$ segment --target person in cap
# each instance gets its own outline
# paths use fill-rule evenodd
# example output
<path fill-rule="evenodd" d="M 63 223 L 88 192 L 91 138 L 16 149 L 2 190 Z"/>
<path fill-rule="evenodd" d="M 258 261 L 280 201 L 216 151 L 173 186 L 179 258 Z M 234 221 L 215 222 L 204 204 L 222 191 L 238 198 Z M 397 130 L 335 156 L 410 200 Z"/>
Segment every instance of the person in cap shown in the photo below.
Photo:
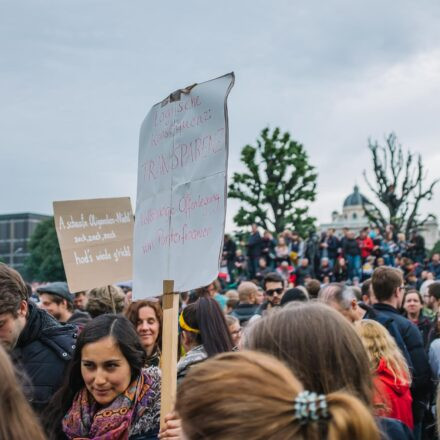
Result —
<path fill-rule="evenodd" d="M 78 325 L 81 329 L 91 319 L 89 313 L 78 310 L 74 310 L 74 297 L 69 291 L 68 286 L 66 282 L 54 282 L 38 288 L 37 289 L 41 304 L 41 308 L 45 310 L 61 323 L 66 323 Z"/>
<path fill-rule="evenodd" d="M 0 262 L 0 341 L 9 353 L 16 368 L 25 378 L 22 388 L 28 400 L 36 411 L 41 413 L 61 384 L 67 364 L 71 358 L 76 346 L 77 328 L 68 324 L 62 325 L 46 311 L 39 308 L 28 297 L 28 290 L 22 278 L 18 272 L 4 264 Z"/>

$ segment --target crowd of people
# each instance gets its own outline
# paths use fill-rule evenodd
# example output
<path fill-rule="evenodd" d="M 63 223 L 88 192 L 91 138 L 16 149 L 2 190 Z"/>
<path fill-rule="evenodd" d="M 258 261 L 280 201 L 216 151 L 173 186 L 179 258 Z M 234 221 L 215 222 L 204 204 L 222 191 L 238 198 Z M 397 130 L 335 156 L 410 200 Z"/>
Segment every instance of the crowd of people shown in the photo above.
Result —
<path fill-rule="evenodd" d="M 404 233 L 397 233 L 390 224 L 383 233 L 379 228 L 364 227 L 358 234 L 345 227 L 339 237 L 335 234 L 335 229 L 331 228 L 320 234 L 310 233 L 308 237 L 302 237 L 295 231 L 285 230 L 276 237 L 267 230 L 262 234 L 254 223 L 246 239 L 241 234 L 239 240 L 235 240 L 230 234 L 225 235 L 222 263 L 222 275 L 224 280 L 229 283 L 239 282 L 244 279 L 248 279 L 260 282 L 268 272 L 276 271 L 280 273 L 289 285 L 303 285 L 310 278 L 318 279 L 321 283 L 340 282 L 357 285 L 370 278 L 375 267 L 388 266 L 400 268 L 404 272 L 405 283 L 419 289 L 424 282 L 440 279 L 440 254 L 436 253 L 428 260 L 424 239 L 415 229 L 407 240 Z"/>
<path fill-rule="evenodd" d="M 331 229 L 320 237 L 312 235 L 306 240 L 287 230 L 275 240 L 267 231 L 261 237 L 255 224 L 247 241 L 236 244 L 231 236 L 225 236 L 222 271 L 210 285 L 180 294 L 179 331 L 178 390 L 174 409 L 160 426 L 163 318 L 160 297 L 132 301 L 130 285 L 96 287 L 86 292 L 71 292 L 63 281 L 30 286 L 14 269 L 0 262 L 0 368 L 4 372 L 0 387 L 0 439 L 117 439 L 140 440 L 165 439 L 333 439 L 437 439 L 437 383 L 440 376 L 440 259 L 436 253 L 427 261 L 423 243 L 417 233 L 408 241 L 400 234 L 363 229 L 357 238 L 350 230 L 339 239 Z"/>

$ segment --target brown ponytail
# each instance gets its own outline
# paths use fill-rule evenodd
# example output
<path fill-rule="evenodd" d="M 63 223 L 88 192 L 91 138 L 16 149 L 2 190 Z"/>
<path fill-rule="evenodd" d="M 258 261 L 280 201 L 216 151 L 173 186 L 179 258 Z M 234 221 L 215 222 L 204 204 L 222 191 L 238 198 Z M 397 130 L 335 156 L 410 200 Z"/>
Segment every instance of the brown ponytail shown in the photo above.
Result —
<path fill-rule="evenodd" d="M 239 438 L 251 438 L 255 440 L 319 440 L 354 439 L 379 440 L 379 431 L 369 410 L 359 399 L 342 392 L 332 393 L 327 397 L 329 418 L 301 423 L 295 418 L 294 400 L 303 389 L 301 384 L 286 366 L 271 356 L 261 353 L 245 351 L 241 352 L 224 353 L 193 367 L 178 389 L 176 409 L 182 421 L 182 428 L 187 440 L 199 440 L 208 438 L 212 440 L 235 440 Z"/>
<path fill-rule="evenodd" d="M 330 417 L 328 424 L 328 440 L 350 440 L 354 439 L 373 440 L 379 439 L 379 435 L 373 418 L 371 414 L 360 400 L 350 394 L 342 392 L 335 392 L 327 395 L 327 400 Z M 374 423 L 375 429 L 371 428 Z"/>

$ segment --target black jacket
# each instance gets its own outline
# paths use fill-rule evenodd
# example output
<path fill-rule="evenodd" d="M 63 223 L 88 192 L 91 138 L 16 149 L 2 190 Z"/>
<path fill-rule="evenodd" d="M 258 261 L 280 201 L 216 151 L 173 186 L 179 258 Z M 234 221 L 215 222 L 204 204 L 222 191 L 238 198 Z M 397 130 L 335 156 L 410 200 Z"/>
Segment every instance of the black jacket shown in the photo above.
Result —
<path fill-rule="evenodd" d="M 387 418 L 383 417 L 378 417 L 376 420 L 381 433 L 381 440 L 414 440 L 414 436 L 410 430 L 405 424 L 400 421 L 396 419 Z"/>
<path fill-rule="evenodd" d="M 77 310 L 75 310 L 71 317 L 68 319 L 67 324 L 70 324 L 78 326 L 81 329 L 92 319 L 89 313 L 83 311 Z"/>
<path fill-rule="evenodd" d="M 247 243 L 248 252 L 247 253 L 248 257 L 257 258 L 255 257 L 260 257 L 262 254 L 262 250 L 263 242 L 259 232 L 254 233 L 250 235 L 250 236 Z"/>
<path fill-rule="evenodd" d="M 412 361 L 406 346 L 396 324 L 394 322 L 393 318 L 390 317 L 379 312 L 372 307 L 360 301 L 358 304 L 358 306 L 367 312 L 362 319 L 368 319 L 376 321 L 381 324 L 387 329 L 389 333 L 394 339 L 399 348 L 404 356 L 410 370 L 413 371 Z"/>
<path fill-rule="evenodd" d="M 24 393 L 35 410 L 40 413 L 45 407 L 63 380 L 65 367 L 71 358 L 76 345 L 77 327 L 68 324 L 63 325 L 45 311 L 40 309 L 30 301 L 26 325 L 20 335 L 16 346 L 12 352 L 12 359 L 18 370 L 23 372 L 29 382 L 23 384 Z"/>
<path fill-rule="evenodd" d="M 348 239 L 348 238 L 344 241 L 343 248 L 343 252 L 345 256 L 352 256 L 361 255 L 361 251 L 360 250 L 359 245 L 356 239 Z"/>
<path fill-rule="evenodd" d="M 411 388 L 414 402 L 419 401 L 423 402 L 428 400 L 431 386 L 430 376 L 431 378 L 429 362 L 424 347 L 422 335 L 417 327 L 406 318 L 399 314 L 397 309 L 390 305 L 381 303 L 377 303 L 373 307 L 382 314 L 390 318 L 392 318 L 405 344 L 412 361 L 413 369 L 413 380 Z"/>
<path fill-rule="evenodd" d="M 259 307 L 259 306 L 255 304 L 239 303 L 236 307 L 230 314 L 238 319 L 239 319 L 240 325 L 242 325 L 246 323 L 252 316 L 256 314 Z"/>
<path fill-rule="evenodd" d="M 235 261 L 237 247 L 235 242 L 233 240 L 229 239 L 229 240 L 224 242 L 223 253 L 224 257 L 227 261 L 231 262 Z"/>

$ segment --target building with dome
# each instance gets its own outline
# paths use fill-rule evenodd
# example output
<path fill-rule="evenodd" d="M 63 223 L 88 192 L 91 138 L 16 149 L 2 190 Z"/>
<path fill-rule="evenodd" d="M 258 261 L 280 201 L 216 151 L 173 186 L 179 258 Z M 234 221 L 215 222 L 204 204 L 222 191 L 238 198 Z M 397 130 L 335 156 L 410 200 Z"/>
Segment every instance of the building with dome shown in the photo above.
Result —
<path fill-rule="evenodd" d="M 345 198 L 343 203 L 342 212 L 333 211 L 331 215 L 332 220 L 331 223 L 325 223 L 320 225 L 319 228 L 320 232 L 324 232 L 329 228 L 334 228 L 336 232 L 336 235 L 341 236 L 343 228 L 348 228 L 358 234 L 362 228 L 369 226 L 369 222 L 362 205 L 369 205 L 370 203 L 368 199 L 362 194 L 361 194 L 357 185 L 355 185 L 352 193 Z M 437 220 L 430 220 L 421 228 L 419 228 L 420 234 L 424 237 L 426 248 L 430 250 L 440 238 L 438 224 Z"/>

